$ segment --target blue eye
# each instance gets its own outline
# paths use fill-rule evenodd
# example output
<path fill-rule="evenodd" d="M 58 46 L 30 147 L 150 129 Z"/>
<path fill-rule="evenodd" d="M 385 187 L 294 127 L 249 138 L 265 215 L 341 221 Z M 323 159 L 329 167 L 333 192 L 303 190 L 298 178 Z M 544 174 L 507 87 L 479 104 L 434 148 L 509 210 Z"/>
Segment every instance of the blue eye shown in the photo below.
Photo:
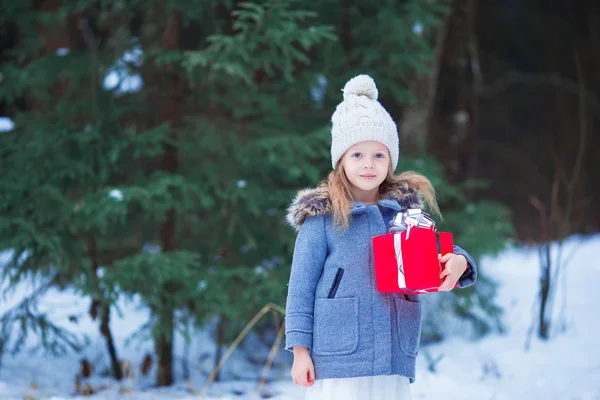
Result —
<path fill-rule="evenodd" d="M 354 153 L 353 152 L 352 157 L 357 158 L 359 158 L 361 155 L 361 153 L 356 152 L 358 153 Z"/>
<path fill-rule="evenodd" d="M 377 155 L 376 153 L 376 157 L 382 159 L 385 157 L 382 153 L 378 153 Z"/>

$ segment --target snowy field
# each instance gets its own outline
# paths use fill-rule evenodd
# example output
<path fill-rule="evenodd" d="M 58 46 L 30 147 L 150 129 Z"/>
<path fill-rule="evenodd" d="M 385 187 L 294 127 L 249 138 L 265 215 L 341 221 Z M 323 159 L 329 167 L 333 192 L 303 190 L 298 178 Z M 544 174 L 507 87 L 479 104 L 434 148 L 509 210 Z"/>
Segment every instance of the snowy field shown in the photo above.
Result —
<path fill-rule="evenodd" d="M 441 344 L 422 347 L 417 363 L 417 381 L 412 386 L 413 399 L 471 399 L 510 400 L 523 399 L 600 400 L 600 336 L 596 330 L 600 328 L 597 310 L 600 303 L 600 291 L 597 284 L 600 273 L 600 235 L 584 240 L 573 238 L 567 242 L 564 254 L 573 254 L 563 275 L 564 283 L 559 286 L 555 309 L 558 316 L 564 310 L 566 323 L 561 332 L 554 332 L 550 342 L 542 342 L 533 337 L 529 351 L 524 349 L 538 283 L 538 268 L 537 253 L 513 250 L 507 250 L 497 257 L 484 259 L 479 267 L 500 283 L 498 302 L 505 308 L 504 321 L 507 331 L 504 335 L 493 334 L 475 342 L 459 334 Z M 120 357 L 135 366 L 134 372 L 123 382 L 109 381 L 99 372 L 107 368 L 104 342 L 99 334 L 97 325 L 87 314 L 89 300 L 79 298 L 71 293 L 54 291 L 45 297 L 44 308 L 53 321 L 59 321 L 74 331 L 88 334 L 92 343 L 80 354 L 71 354 L 59 359 L 24 352 L 14 357 L 5 357 L 0 368 L 0 399 L 96 399 L 197 399 L 214 363 L 214 346 L 208 333 L 196 333 L 189 346 L 176 339 L 176 385 L 163 389 L 153 388 L 155 365 L 145 377 L 138 371 L 144 357 L 152 348 L 150 340 L 125 341 L 148 318 L 148 313 L 135 302 L 121 302 L 120 307 L 126 319 L 114 312 L 111 323 Z M 259 354 L 264 359 L 269 347 L 250 340 L 240 350 L 235 352 L 223 371 L 224 382 L 211 385 L 205 398 L 213 400 L 258 398 L 254 393 L 263 366 L 248 355 Z M 288 377 L 292 361 L 291 354 L 280 350 L 263 391 L 270 399 L 281 400 L 303 399 L 303 388 L 292 385 Z M 97 371 L 91 381 L 83 381 L 98 391 L 90 397 L 75 397 L 75 378 L 82 357 L 95 361 Z M 0 313 L 4 313 L 32 289 L 22 285 L 0 302 Z M 442 356 L 433 373 L 428 370 L 425 352 L 434 358 Z M 184 359 L 189 371 L 189 379 L 184 381 Z M 69 316 L 77 315 L 77 323 L 71 322 Z"/>

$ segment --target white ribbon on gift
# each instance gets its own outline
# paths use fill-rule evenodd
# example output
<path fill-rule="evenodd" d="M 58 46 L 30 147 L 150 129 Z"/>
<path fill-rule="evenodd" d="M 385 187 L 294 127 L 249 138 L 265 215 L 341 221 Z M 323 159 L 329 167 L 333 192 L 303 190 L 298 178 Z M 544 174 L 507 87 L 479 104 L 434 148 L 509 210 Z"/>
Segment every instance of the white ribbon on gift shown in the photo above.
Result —
<path fill-rule="evenodd" d="M 406 288 L 406 284 L 403 265 L 402 258 L 402 250 L 401 237 L 401 233 L 395 233 L 394 236 L 394 245 L 396 258 L 398 266 L 398 282 L 399 288 L 404 289 Z"/>

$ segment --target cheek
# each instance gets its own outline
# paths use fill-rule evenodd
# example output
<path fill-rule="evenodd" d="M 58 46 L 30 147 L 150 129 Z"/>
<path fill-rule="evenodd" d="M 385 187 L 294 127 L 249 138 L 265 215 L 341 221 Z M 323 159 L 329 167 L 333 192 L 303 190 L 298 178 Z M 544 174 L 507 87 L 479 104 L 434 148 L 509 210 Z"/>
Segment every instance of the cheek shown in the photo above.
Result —
<path fill-rule="evenodd" d="M 388 168 L 389 170 L 390 163 L 389 159 L 382 159 L 384 160 L 380 160 L 377 164 L 377 169 L 382 172 L 386 172 L 387 173 Z"/>
<path fill-rule="evenodd" d="M 352 176 L 352 172 L 351 174 L 352 169 L 348 167 L 351 167 L 347 165 L 343 165 L 344 168 L 343 173 L 347 180 L 351 182 L 352 182 L 353 177 Z"/>
<path fill-rule="evenodd" d="M 344 156 L 342 159 L 341 164 L 345 171 L 346 170 L 352 167 L 352 159 L 349 157 Z"/>

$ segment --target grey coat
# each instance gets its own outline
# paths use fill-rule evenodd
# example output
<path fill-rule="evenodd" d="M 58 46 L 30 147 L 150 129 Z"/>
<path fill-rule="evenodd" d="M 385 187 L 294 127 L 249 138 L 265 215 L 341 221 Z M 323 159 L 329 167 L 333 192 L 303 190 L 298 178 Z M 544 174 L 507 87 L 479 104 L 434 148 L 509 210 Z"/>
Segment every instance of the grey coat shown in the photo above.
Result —
<path fill-rule="evenodd" d="M 304 346 L 309 349 L 315 368 L 316 379 L 398 374 L 409 377 L 414 383 L 415 375 L 415 361 L 419 347 L 422 311 L 419 297 L 377 292 L 375 284 L 371 240 L 373 236 L 387 233 L 390 221 L 401 208 L 422 208 L 421 198 L 404 183 L 400 183 L 401 195 L 393 193 L 374 205 L 353 202 L 350 229 L 342 232 L 333 226 L 330 201 L 325 188 L 302 190 L 289 208 L 288 222 L 299 230 L 294 251 L 286 305 L 286 349 L 291 351 L 294 346 Z M 471 256 L 459 247 L 454 246 L 455 253 L 464 255 L 470 265 L 458 284 L 461 288 L 474 284 L 477 278 L 476 265 Z"/>

